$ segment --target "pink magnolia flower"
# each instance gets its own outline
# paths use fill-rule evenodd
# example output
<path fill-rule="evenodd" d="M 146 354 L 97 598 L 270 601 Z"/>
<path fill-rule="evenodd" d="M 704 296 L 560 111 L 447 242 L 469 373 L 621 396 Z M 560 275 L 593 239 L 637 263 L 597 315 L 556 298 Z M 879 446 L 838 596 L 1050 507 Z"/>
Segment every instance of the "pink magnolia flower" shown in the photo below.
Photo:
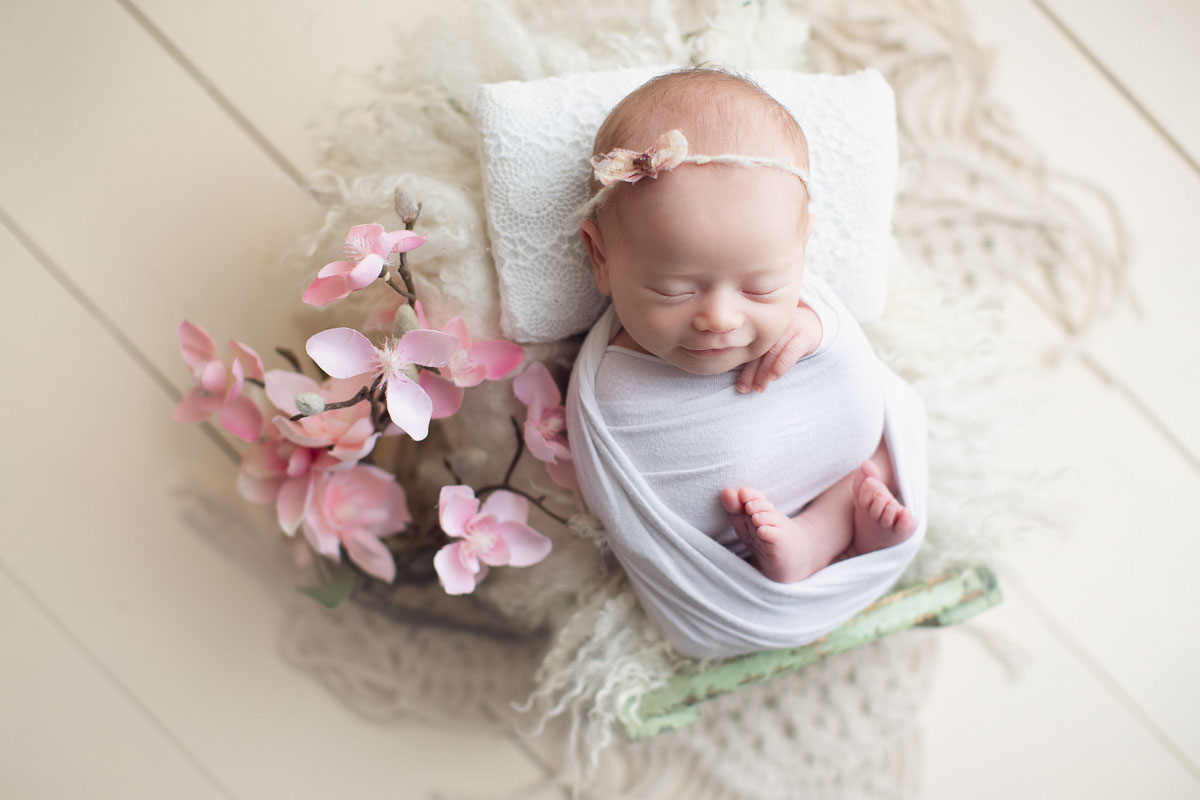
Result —
<path fill-rule="evenodd" d="M 458 348 L 451 357 L 449 363 L 436 374 L 423 371 L 420 377 L 421 385 L 434 401 L 433 419 L 442 418 L 456 413 L 461 406 L 465 387 L 473 387 L 485 380 L 497 380 L 504 377 L 519 365 L 524 357 L 524 348 L 504 340 L 484 340 L 474 343 L 464 320 L 456 315 L 444 327 L 442 331 L 458 339 Z M 421 328 L 430 328 L 421 304 L 418 300 L 415 309 Z"/>
<path fill-rule="evenodd" d="M 481 507 L 470 486 L 443 486 L 439 498 L 439 521 L 442 528 L 449 536 L 461 539 L 440 549 L 433 559 L 442 586 L 449 595 L 470 593 L 485 576 L 489 566 L 527 566 L 540 562 L 551 551 L 552 541 L 527 525 L 528 501 L 519 495 L 502 489 L 492 492 Z"/>
<path fill-rule="evenodd" d="M 200 422 L 208 419 L 212 412 L 220 408 L 220 422 L 230 433 L 247 442 L 258 442 L 263 422 L 261 411 L 251 399 L 240 394 L 246 377 L 263 380 L 263 367 L 261 359 L 254 350 L 235 340 L 231 340 L 228 347 L 233 362 L 228 366 L 219 359 L 215 341 L 205 329 L 186 320 L 180 322 L 177 328 L 183 358 L 191 370 L 198 383 L 174 409 L 173 420 L 181 422 Z"/>
<path fill-rule="evenodd" d="M 535 458 L 547 464 L 547 470 L 555 483 L 566 488 L 578 488 L 570 452 L 566 438 L 565 411 L 560 390 L 543 363 L 534 362 L 514 380 L 513 387 L 517 397 L 528 408 L 524 428 L 524 441 L 530 452 Z"/>
<path fill-rule="evenodd" d="M 345 408 L 329 410 L 293 421 L 289 418 L 299 412 L 294 400 L 299 393 L 317 394 L 330 404 L 348 400 L 371 383 L 361 376 L 327 381 L 322 385 L 302 374 L 283 370 L 271 370 L 265 374 L 266 396 L 285 414 L 274 416 L 273 423 L 283 436 L 301 446 L 320 449 L 331 448 L 330 454 L 343 461 L 356 462 L 370 453 L 379 437 L 371 418 L 371 404 L 365 400 Z"/>
<path fill-rule="evenodd" d="M 307 539 L 317 552 L 335 561 L 340 561 L 340 547 L 344 546 L 352 560 L 370 575 L 390 583 L 395 579 L 396 565 L 391 553 L 381 540 L 398 532 L 411 522 L 403 489 L 387 471 L 374 466 L 360 464 L 344 470 L 327 470 L 314 482 L 311 499 L 303 516 L 302 525 Z"/>
<path fill-rule="evenodd" d="M 316 278 L 305 291 L 302 300 L 307 303 L 319 306 L 345 297 L 351 293 L 370 284 L 380 276 L 387 257 L 392 252 L 402 253 L 410 251 L 423 244 L 427 237 L 405 230 L 385 233 L 383 226 L 378 224 L 352 226 L 345 243 L 347 260 L 326 264 L 318 273 Z"/>
<path fill-rule="evenodd" d="M 524 349 L 517 344 L 504 340 L 496 339 L 473 342 L 466 324 L 461 315 L 448 320 L 442 331 L 456 337 L 459 344 L 449 363 L 441 371 L 444 377 L 448 378 L 458 387 L 473 387 L 485 380 L 497 380 L 504 377 L 519 365 L 524 357 Z M 422 328 L 430 328 L 421 304 L 418 300 L 415 304 L 415 310 Z"/>
<path fill-rule="evenodd" d="M 439 367 L 447 363 L 457 347 L 457 341 L 452 335 L 426 330 L 409 331 L 398 340 L 387 339 L 383 348 L 377 348 L 362 334 L 350 328 L 333 328 L 314 335 L 306 342 L 306 351 L 326 373 L 336 378 L 363 377 L 368 380 L 382 374 L 387 385 L 386 398 L 390 419 L 416 441 L 426 438 L 434 404 L 430 396 L 415 379 L 415 365 Z"/>
<path fill-rule="evenodd" d="M 275 504 L 280 527 L 288 535 L 294 535 L 310 505 L 316 480 L 328 469 L 351 466 L 335 458 L 324 450 L 304 447 L 282 438 L 276 432 L 274 436 L 250 449 L 243 457 L 238 469 L 237 488 L 247 500 L 260 504 Z"/>

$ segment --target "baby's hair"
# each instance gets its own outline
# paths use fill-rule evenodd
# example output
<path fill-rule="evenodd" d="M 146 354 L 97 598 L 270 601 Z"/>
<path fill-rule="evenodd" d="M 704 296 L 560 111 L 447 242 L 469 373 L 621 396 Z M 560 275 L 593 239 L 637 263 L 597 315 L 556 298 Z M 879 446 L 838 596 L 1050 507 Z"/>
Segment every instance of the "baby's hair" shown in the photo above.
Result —
<path fill-rule="evenodd" d="M 725 153 L 760 154 L 744 152 L 742 148 L 743 132 L 761 133 L 764 128 L 781 136 L 796 166 L 808 169 L 808 144 L 801 126 L 784 106 L 749 78 L 729 70 L 712 65 L 677 70 L 651 79 L 625 97 L 612 109 L 595 136 L 592 155 L 608 153 L 617 148 L 642 150 L 651 145 L 659 135 L 672 128 L 682 128 L 697 152 L 710 154 Z M 602 187 L 593 177 L 591 187 L 593 196 Z M 714 153 L 711 142 L 719 142 Z"/>

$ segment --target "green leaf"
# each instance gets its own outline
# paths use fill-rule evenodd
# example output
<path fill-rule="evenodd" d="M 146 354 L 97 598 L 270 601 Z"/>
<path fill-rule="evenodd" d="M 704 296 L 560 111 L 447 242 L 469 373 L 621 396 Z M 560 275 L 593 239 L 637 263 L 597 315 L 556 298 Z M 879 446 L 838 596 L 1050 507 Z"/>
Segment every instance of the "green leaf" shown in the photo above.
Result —
<path fill-rule="evenodd" d="M 301 593 L 315 600 L 330 610 L 335 609 L 350 596 L 355 587 L 354 573 L 348 566 L 342 565 L 329 583 L 314 589 L 299 589 Z"/>

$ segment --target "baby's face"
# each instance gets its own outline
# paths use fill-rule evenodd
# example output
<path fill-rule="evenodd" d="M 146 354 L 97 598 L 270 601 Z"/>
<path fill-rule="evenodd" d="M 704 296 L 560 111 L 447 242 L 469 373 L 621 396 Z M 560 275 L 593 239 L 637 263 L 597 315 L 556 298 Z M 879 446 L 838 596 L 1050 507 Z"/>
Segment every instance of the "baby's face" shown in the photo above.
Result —
<path fill-rule="evenodd" d="M 810 220 L 803 212 L 803 187 L 797 177 L 771 168 L 687 165 L 621 190 L 620 209 L 601 208 L 599 224 L 584 222 L 583 233 L 591 252 L 598 288 L 611 297 L 622 326 L 639 347 L 693 374 L 718 374 L 760 358 L 780 337 L 797 312 Z"/>

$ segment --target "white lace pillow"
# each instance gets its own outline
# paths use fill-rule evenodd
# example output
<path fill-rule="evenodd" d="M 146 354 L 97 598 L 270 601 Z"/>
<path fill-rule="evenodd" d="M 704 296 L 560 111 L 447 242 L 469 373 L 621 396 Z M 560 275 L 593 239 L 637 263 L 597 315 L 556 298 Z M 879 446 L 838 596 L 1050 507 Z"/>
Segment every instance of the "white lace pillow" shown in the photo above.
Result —
<path fill-rule="evenodd" d="M 504 336 L 522 343 L 553 341 L 590 328 L 608 301 L 596 291 L 574 213 L 587 199 L 593 136 L 610 109 L 634 88 L 668 68 L 617 70 L 480 86 L 475 99 L 475 111 L 481 132 L 485 203 L 492 248 L 498 273 Z M 878 318 L 884 306 L 888 265 L 894 251 L 891 226 L 898 162 L 894 99 L 891 88 L 876 70 L 865 70 L 845 76 L 763 71 L 750 76 L 790 110 L 809 138 L 813 224 L 806 266 L 829 283 L 861 322 Z"/>

